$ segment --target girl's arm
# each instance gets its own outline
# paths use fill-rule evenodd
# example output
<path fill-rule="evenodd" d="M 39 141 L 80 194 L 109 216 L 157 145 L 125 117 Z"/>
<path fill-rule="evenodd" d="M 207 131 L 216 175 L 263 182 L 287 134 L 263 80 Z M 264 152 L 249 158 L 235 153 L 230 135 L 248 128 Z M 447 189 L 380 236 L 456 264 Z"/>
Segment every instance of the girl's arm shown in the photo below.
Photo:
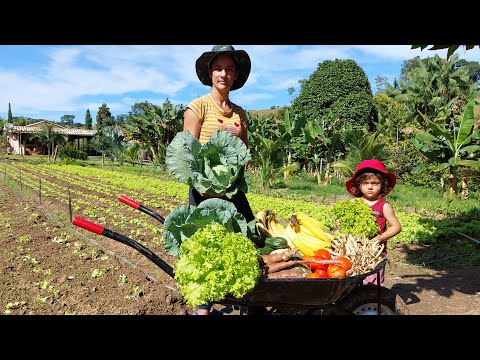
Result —
<path fill-rule="evenodd" d="M 390 226 L 387 229 L 383 234 L 378 235 L 373 239 L 377 239 L 381 241 L 384 241 L 395 236 L 396 235 L 401 232 L 401 225 L 397 217 L 396 216 L 392 207 L 389 203 L 385 203 L 383 209 L 384 216 Z"/>

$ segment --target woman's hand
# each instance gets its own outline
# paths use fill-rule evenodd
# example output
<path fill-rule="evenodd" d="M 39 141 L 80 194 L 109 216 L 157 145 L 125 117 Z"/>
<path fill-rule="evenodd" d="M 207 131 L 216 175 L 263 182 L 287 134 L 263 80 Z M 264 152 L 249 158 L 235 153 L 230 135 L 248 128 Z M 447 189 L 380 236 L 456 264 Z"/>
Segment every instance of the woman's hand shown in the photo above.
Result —
<path fill-rule="evenodd" d="M 226 131 L 235 136 L 238 137 L 240 133 L 239 128 L 237 128 L 233 126 L 228 126 L 226 129 Z"/>

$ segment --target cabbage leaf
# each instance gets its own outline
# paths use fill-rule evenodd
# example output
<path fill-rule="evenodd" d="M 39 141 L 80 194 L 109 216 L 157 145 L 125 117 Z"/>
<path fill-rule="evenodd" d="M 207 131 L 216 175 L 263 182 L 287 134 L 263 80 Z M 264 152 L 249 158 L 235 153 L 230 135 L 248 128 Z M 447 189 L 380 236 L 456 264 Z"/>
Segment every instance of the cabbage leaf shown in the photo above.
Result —
<path fill-rule="evenodd" d="M 218 197 L 225 197 L 230 199 L 240 190 L 246 193 L 250 190 L 245 177 L 245 165 L 251 158 L 250 151 L 241 139 L 223 130 L 215 130 L 211 139 L 203 145 L 189 132 L 184 130 L 178 133 L 167 147 L 165 160 L 167 168 L 176 179 L 194 188 L 199 192 Z"/>
<path fill-rule="evenodd" d="M 212 223 L 218 223 L 226 227 L 228 231 L 240 233 L 249 238 L 254 238 L 253 228 L 247 222 L 245 218 L 230 201 L 218 198 L 211 198 L 201 202 L 197 207 L 190 205 L 181 205 L 172 210 L 169 215 L 165 218 L 162 236 L 166 252 L 171 255 L 175 256 L 179 256 L 179 252 L 180 246 L 185 239 L 189 238 L 198 230 Z"/>

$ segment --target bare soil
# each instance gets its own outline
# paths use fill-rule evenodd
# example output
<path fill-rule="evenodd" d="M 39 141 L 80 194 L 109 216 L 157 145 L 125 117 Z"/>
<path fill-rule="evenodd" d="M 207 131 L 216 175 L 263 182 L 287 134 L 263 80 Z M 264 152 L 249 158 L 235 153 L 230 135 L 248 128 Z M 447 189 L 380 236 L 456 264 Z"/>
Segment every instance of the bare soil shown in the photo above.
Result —
<path fill-rule="evenodd" d="M 135 250 L 107 238 L 90 237 L 52 216 L 53 211 L 46 202 L 40 207 L 27 201 L 9 188 L 0 183 L 0 314 L 60 315 L 67 314 L 90 315 L 190 315 L 194 311 L 184 303 L 173 279 L 149 260 Z M 479 267 L 451 268 L 441 268 L 442 262 L 438 262 L 436 268 L 409 264 L 409 257 L 419 247 L 403 244 L 389 251 L 385 286 L 396 292 L 405 300 L 411 315 L 467 315 L 480 314 L 480 286 Z M 174 259 L 163 251 L 159 245 L 151 250 L 172 265 Z M 126 207 L 125 214 L 132 215 L 133 209 Z"/>

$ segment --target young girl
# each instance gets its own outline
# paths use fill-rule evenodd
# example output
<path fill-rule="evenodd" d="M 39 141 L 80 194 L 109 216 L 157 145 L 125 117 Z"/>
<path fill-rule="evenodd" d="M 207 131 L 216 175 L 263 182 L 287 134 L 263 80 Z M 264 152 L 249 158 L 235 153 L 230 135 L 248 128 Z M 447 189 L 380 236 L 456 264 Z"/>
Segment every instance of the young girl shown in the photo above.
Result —
<path fill-rule="evenodd" d="M 346 189 L 352 196 L 360 198 L 368 204 L 372 210 L 380 230 L 373 239 L 380 240 L 384 247 L 383 255 L 386 256 L 387 252 L 386 244 L 388 239 L 393 237 L 401 232 L 401 225 L 394 212 L 393 207 L 383 198 L 392 191 L 396 183 L 396 177 L 393 173 L 389 173 L 382 162 L 378 160 L 364 160 L 358 165 L 353 177 L 346 181 Z M 377 284 L 377 273 L 364 278 L 364 284 Z M 384 268 L 380 272 L 380 285 L 384 284 Z"/>

